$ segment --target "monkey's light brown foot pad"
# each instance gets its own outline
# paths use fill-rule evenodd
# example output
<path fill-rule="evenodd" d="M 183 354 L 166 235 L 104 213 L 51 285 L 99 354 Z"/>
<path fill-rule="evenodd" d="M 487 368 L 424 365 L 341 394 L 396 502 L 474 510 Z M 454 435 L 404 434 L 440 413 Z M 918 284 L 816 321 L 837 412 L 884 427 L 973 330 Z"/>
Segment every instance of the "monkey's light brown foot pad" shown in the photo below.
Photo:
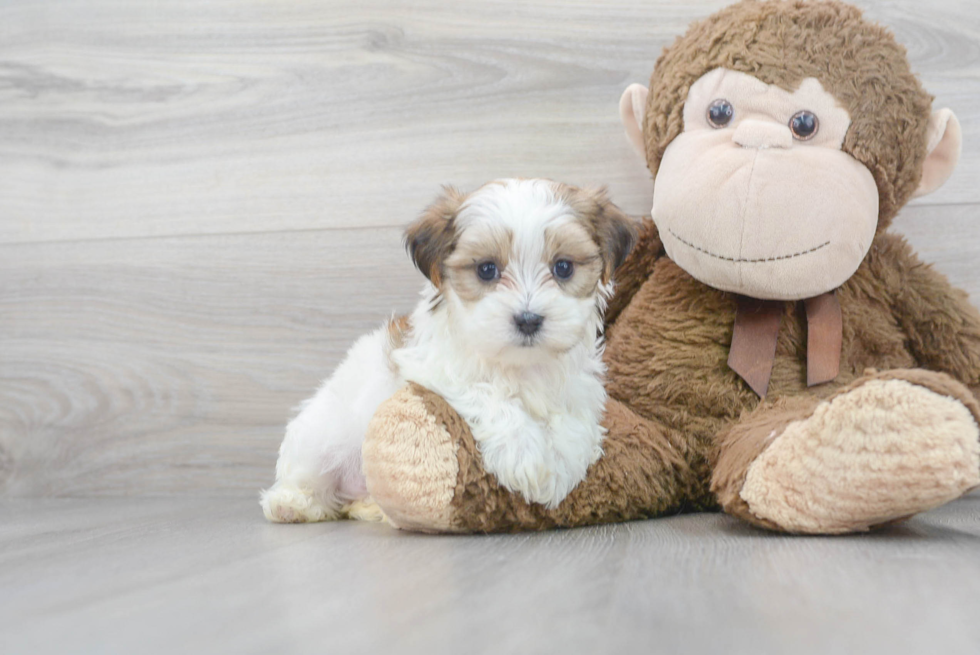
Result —
<path fill-rule="evenodd" d="M 451 531 L 452 506 L 458 473 L 456 445 L 446 428 L 429 409 L 422 398 L 408 385 L 380 406 L 369 425 L 362 450 L 363 466 L 369 493 L 392 525 L 404 529 L 431 531 Z"/>
<path fill-rule="evenodd" d="M 740 494 L 752 513 L 791 532 L 828 534 L 860 531 L 942 505 L 980 484 L 980 431 L 969 409 L 961 402 L 903 379 L 873 380 L 818 406 L 810 417 L 791 423 L 751 465 Z"/>

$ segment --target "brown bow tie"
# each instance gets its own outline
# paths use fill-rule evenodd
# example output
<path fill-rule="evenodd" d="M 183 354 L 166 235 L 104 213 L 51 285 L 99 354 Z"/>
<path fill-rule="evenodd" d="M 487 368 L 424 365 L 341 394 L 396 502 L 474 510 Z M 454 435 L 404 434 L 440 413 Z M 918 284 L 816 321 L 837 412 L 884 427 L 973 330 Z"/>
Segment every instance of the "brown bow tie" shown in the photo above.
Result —
<path fill-rule="evenodd" d="M 734 371 L 762 398 L 766 396 L 774 362 L 779 327 L 785 304 L 781 301 L 760 300 L 739 295 L 728 366 Z M 812 386 L 834 380 L 838 374 L 842 341 L 842 317 L 839 303 L 833 292 L 804 300 L 807 322 L 807 385 Z"/>

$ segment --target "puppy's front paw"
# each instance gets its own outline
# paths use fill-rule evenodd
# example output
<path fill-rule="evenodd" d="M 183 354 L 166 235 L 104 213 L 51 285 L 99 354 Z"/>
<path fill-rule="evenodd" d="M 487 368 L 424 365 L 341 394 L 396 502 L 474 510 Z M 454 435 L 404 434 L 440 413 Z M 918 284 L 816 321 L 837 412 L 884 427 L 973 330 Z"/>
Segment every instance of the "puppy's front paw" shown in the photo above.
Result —
<path fill-rule="evenodd" d="M 554 459 L 543 446 L 543 435 L 536 425 L 530 424 L 519 435 L 493 434 L 482 440 L 477 437 L 477 441 L 485 469 L 495 477 L 500 485 L 513 492 L 521 495 L 529 502 L 539 503 L 550 509 L 557 507 L 571 489 L 564 488 L 556 471 Z"/>
<path fill-rule="evenodd" d="M 283 523 L 317 522 L 331 520 L 335 520 L 340 517 L 339 507 L 335 507 L 317 498 L 312 490 L 277 483 L 269 489 L 262 492 L 260 498 L 260 504 L 266 519 L 272 522 Z"/>
<path fill-rule="evenodd" d="M 553 470 L 553 464 L 539 454 L 530 455 L 525 453 L 513 470 L 503 470 L 495 474 L 500 484 L 506 488 L 516 493 L 520 493 L 527 501 L 541 504 L 550 509 L 556 508 L 568 493 L 559 491 L 557 487 L 558 480 Z"/>

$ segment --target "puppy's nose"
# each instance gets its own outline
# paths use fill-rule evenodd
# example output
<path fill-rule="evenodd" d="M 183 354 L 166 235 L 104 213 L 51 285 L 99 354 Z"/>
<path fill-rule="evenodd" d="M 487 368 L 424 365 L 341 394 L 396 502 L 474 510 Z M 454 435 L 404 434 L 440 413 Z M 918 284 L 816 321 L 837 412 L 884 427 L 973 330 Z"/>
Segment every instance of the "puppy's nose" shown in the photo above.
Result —
<path fill-rule="evenodd" d="M 519 331 L 526 336 L 532 336 L 540 330 L 544 317 L 535 313 L 525 311 L 514 316 L 515 323 Z"/>

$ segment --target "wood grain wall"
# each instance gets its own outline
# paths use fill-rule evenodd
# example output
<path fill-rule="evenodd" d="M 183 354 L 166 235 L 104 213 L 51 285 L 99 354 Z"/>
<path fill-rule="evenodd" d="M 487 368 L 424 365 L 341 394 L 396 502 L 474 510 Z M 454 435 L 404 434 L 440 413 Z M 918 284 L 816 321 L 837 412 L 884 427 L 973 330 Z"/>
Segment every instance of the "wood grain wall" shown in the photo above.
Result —
<path fill-rule="evenodd" d="M 648 211 L 652 190 L 649 175 L 627 145 L 616 116 L 619 93 L 632 81 L 645 82 L 662 47 L 694 21 L 727 3 L 700 0 L 497 2 L 184 0 L 156 3 L 103 0 L 25 1 L 0 3 L 0 493 L 13 496 L 160 495 L 242 495 L 270 482 L 281 430 L 292 409 L 340 359 L 350 341 L 392 311 L 410 308 L 420 284 L 400 245 L 400 229 L 449 181 L 467 189 L 501 176 L 543 176 L 575 183 L 607 183 L 615 200 L 633 214 Z M 980 5 L 973 0 L 925 3 L 918 0 L 862 1 L 858 4 L 894 30 L 939 106 L 951 106 L 964 126 L 964 157 L 945 188 L 908 208 L 895 224 L 936 266 L 980 300 Z"/>

